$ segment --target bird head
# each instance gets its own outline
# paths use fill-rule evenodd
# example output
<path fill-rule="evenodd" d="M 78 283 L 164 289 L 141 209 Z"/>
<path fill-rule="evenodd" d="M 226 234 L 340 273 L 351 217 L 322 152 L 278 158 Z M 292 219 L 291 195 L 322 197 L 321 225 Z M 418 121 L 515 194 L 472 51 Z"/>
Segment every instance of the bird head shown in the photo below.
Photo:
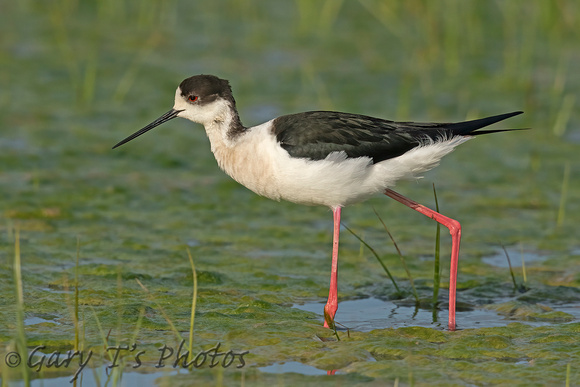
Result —
<path fill-rule="evenodd" d="M 228 81 L 212 75 L 197 75 L 186 79 L 179 85 L 175 93 L 175 99 L 173 108 L 143 128 L 116 144 L 113 149 L 126 143 L 160 125 L 176 117 L 186 118 L 191 121 L 202 124 L 207 128 L 225 121 L 234 114 L 237 116 L 235 109 L 235 101 Z"/>

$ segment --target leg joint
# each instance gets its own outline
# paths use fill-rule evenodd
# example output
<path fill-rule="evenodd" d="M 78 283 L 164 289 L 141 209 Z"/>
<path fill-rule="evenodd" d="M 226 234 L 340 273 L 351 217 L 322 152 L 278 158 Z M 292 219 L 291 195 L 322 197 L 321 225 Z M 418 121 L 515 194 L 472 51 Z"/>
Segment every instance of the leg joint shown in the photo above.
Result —
<path fill-rule="evenodd" d="M 452 219 L 449 218 L 449 220 L 446 226 L 449 230 L 449 231 L 452 236 L 459 235 L 461 234 L 461 226 L 458 220 Z"/>

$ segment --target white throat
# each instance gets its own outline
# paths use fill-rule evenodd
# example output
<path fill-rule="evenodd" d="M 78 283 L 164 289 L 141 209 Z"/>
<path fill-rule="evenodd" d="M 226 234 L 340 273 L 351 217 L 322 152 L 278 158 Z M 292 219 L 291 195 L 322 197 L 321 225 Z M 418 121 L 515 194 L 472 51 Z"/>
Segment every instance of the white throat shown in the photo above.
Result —
<path fill-rule="evenodd" d="M 175 102 L 173 108 L 181 111 L 178 116 L 203 125 L 212 147 L 212 150 L 215 154 L 215 148 L 222 146 L 231 147 L 235 145 L 235 140 L 230 132 L 234 124 L 236 119 L 238 119 L 237 114 L 230 102 L 222 98 L 218 98 L 212 102 L 204 104 L 192 104 L 187 102 L 181 94 L 180 88 L 177 88 L 175 96 Z"/>

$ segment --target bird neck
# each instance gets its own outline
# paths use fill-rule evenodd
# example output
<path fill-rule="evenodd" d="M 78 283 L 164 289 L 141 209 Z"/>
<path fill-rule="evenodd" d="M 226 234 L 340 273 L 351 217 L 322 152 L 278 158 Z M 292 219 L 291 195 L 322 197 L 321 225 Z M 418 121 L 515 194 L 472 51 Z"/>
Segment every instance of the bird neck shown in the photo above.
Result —
<path fill-rule="evenodd" d="M 246 127 L 244 127 L 241 121 L 237 110 L 234 102 L 230 102 L 230 109 L 229 114 L 226 115 L 227 123 L 227 128 L 226 132 L 228 137 L 233 138 L 238 137 L 246 131 Z"/>
<path fill-rule="evenodd" d="M 245 133 L 247 129 L 243 126 L 236 108 L 234 101 L 227 101 L 220 114 L 216 115 L 210 122 L 205 123 L 205 129 L 212 146 L 212 152 L 216 148 L 224 146 L 227 147 L 234 147 L 239 137 Z"/>

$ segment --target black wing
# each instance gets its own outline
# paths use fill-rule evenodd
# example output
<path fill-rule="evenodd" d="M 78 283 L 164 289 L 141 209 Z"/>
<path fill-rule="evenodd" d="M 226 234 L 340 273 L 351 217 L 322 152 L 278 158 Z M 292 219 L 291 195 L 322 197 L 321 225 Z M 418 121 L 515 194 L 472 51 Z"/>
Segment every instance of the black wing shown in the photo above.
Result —
<path fill-rule="evenodd" d="M 508 113 L 476 120 L 456 123 L 427 123 L 397 122 L 361 115 L 327 111 L 314 111 L 283 116 L 273 120 L 273 132 L 281 146 L 293 157 L 320 160 L 326 158 L 331 152 L 344 151 L 349 158 L 366 157 L 372 158 L 374 163 L 399 156 L 419 145 L 428 139 L 437 140 L 457 135 L 473 135 L 503 131 L 507 130 L 473 131 L 497 122 L 522 113 L 518 112 Z"/>

